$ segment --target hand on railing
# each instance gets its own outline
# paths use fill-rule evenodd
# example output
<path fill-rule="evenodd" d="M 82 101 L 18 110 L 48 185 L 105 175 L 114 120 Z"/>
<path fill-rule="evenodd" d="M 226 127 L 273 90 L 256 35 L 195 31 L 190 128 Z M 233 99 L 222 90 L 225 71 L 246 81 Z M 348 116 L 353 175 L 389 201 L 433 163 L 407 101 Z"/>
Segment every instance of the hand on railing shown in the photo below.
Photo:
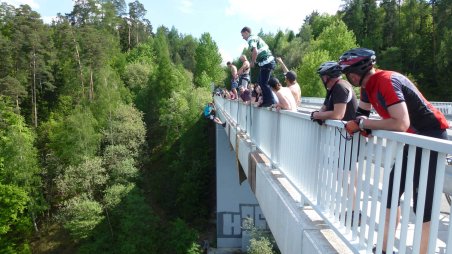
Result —
<path fill-rule="evenodd" d="M 318 110 L 316 111 L 311 112 L 311 116 L 310 117 L 311 121 L 317 122 L 320 126 L 321 125 L 323 124 L 323 120 L 320 119 L 316 119 L 315 117 L 315 113 L 319 112 Z"/>
<path fill-rule="evenodd" d="M 360 127 L 361 124 L 362 126 L 362 121 L 365 119 L 361 117 L 354 120 L 351 120 L 346 123 L 345 126 L 346 131 L 350 134 L 348 135 L 353 135 L 354 133 L 359 132 L 362 136 L 367 137 L 371 134 L 371 130 L 369 129 L 365 129 Z"/>
<path fill-rule="evenodd" d="M 351 135 L 353 135 L 355 133 L 360 131 L 361 129 L 359 127 L 359 120 L 357 119 L 353 120 L 351 120 L 346 123 L 345 126 L 346 131 Z"/>

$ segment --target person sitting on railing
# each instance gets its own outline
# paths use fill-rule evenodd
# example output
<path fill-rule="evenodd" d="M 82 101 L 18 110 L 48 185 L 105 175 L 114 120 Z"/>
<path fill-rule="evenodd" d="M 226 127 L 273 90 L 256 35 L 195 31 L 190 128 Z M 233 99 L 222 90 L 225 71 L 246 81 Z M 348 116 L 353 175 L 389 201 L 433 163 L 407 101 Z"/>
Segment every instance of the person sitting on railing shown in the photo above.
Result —
<path fill-rule="evenodd" d="M 223 123 L 217 116 L 216 118 L 216 111 L 214 103 L 209 102 L 204 108 L 204 115 L 205 119 L 211 120 L 216 123 L 223 126 L 224 127 L 226 126 L 226 122 Z"/>
<path fill-rule="evenodd" d="M 281 66 L 283 70 L 285 78 L 285 82 L 287 86 L 291 91 L 293 96 L 294 96 L 296 103 L 297 106 L 299 106 L 301 102 L 301 90 L 300 86 L 297 82 L 297 76 L 295 72 L 288 69 L 282 60 L 281 57 L 277 57 L 276 60 Z"/>
<path fill-rule="evenodd" d="M 286 110 L 295 111 L 297 110 L 297 106 L 294 98 L 289 88 L 285 87 L 282 87 L 282 86 L 277 78 L 273 77 L 271 77 L 268 83 L 271 88 L 276 95 L 279 102 L 273 105 L 277 110 L 281 109 Z"/>
<path fill-rule="evenodd" d="M 364 48 L 355 48 L 344 53 L 340 58 L 339 63 L 343 72 L 351 84 L 361 88 L 361 95 L 357 111 L 360 115 L 357 119 L 347 122 L 346 128 L 349 133 L 353 133 L 367 129 L 374 129 L 407 132 L 447 140 L 447 134 L 446 130 L 449 126 L 445 116 L 428 102 L 415 85 L 405 76 L 394 71 L 378 70 L 374 68 L 376 60 L 375 51 Z M 430 228 L 437 160 L 438 153 L 431 150 L 430 154 L 424 212 L 420 253 L 426 253 L 427 251 Z M 421 149 L 417 148 L 416 153 L 414 172 L 413 191 L 414 211 L 416 211 L 420 173 Z M 394 166 L 390 174 L 384 235 L 383 250 L 386 250 L 393 183 L 394 179 Z M 403 154 L 402 172 L 399 193 L 399 200 L 405 189 L 405 181 L 407 168 L 408 146 L 405 146 Z M 382 119 L 367 119 L 372 105 Z M 396 220 L 396 228 L 399 221 L 400 207 L 400 202 Z"/>
<path fill-rule="evenodd" d="M 336 120 L 343 120 L 348 121 L 356 118 L 355 111 L 356 113 L 358 101 L 351 85 L 348 81 L 342 79 L 342 70 L 338 63 L 333 61 L 329 61 L 321 64 L 317 71 L 324 85 L 327 92 L 323 105 L 319 111 L 313 111 L 311 114 L 311 120 L 316 121 L 320 124 L 325 120 L 329 119 Z"/>

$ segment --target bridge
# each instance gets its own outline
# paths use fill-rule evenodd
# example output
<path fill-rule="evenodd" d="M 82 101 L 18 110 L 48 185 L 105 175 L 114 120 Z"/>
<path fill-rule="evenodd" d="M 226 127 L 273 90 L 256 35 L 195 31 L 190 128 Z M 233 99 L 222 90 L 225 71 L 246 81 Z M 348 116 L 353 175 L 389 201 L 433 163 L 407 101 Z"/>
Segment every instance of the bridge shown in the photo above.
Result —
<path fill-rule="evenodd" d="M 431 151 L 438 151 L 436 181 L 434 192 L 431 228 L 429 238 L 428 253 L 452 253 L 452 228 L 449 217 L 452 208 L 449 197 L 452 192 L 452 164 L 449 156 L 452 152 L 452 142 L 411 134 L 377 130 L 368 139 L 358 135 L 348 137 L 342 121 L 328 120 L 321 126 L 311 121 L 309 113 L 281 111 L 265 108 L 261 108 L 215 96 L 214 100 L 219 117 L 228 123 L 225 129 L 217 124 L 217 244 L 219 248 L 246 248 L 247 231 L 242 227 L 247 218 L 251 218 L 256 227 L 267 228 L 271 231 L 281 252 L 289 254 L 300 253 L 371 253 L 374 246 L 381 252 L 383 245 L 383 236 L 386 206 L 389 188 L 398 189 L 401 176 L 402 155 L 404 147 L 408 147 L 408 158 L 406 190 L 401 199 L 401 223 L 395 228 L 397 199 L 394 191 L 389 219 L 389 235 L 386 250 L 394 249 L 398 253 L 419 253 L 428 165 Z M 419 191 L 418 214 L 414 215 L 412 197 L 412 183 L 416 150 L 422 151 Z M 395 180 L 393 186 L 389 186 L 389 175 L 395 164 Z M 350 211 L 361 211 L 361 219 L 359 224 L 359 213 Z"/>

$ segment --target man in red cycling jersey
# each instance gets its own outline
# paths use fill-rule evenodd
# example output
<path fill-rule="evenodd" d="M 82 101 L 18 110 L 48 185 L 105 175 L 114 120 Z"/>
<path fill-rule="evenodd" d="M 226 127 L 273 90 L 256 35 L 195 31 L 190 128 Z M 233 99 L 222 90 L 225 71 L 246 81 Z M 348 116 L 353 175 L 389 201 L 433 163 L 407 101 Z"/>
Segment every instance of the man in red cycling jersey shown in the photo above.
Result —
<path fill-rule="evenodd" d="M 407 77 L 394 71 L 378 70 L 373 67 L 376 61 L 375 51 L 364 48 L 355 48 L 344 53 L 340 58 L 339 62 L 343 72 L 352 85 L 361 87 L 361 95 L 357 112 L 358 119 L 347 122 L 346 128 L 349 133 L 374 129 L 407 132 L 447 140 L 447 134 L 446 130 L 449 126 L 443 114 L 430 103 Z M 437 152 L 431 152 L 428 176 L 421 240 L 420 253 L 426 253 L 427 251 L 430 228 L 431 214 L 435 181 L 437 157 Z M 413 184 L 413 192 L 414 210 L 416 211 L 420 171 L 421 149 L 416 149 L 416 159 Z M 383 246 L 384 251 L 386 248 L 389 219 L 389 213 L 391 201 L 394 170 L 391 170 L 389 188 Z M 404 150 L 399 196 L 399 200 L 405 189 L 405 183 L 408 152 L 407 145 Z M 373 106 L 377 113 L 381 116 L 382 120 L 367 119 L 370 113 L 371 106 Z M 399 206 L 396 224 L 399 222 L 400 208 Z"/>

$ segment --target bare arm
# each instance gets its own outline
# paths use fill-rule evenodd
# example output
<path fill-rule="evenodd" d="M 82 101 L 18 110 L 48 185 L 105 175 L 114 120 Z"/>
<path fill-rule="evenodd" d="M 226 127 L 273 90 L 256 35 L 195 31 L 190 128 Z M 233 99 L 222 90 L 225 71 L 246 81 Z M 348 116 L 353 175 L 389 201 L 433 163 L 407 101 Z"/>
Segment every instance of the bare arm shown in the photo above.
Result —
<path fill-rule="evenodd" d="M 244 61 L 241 67 L 238 71 L 237 74 L 239 75 L 244 74 L 242 73 L 250 67 L 250 65 L 249 61 L 245 61 L 245 63 Z"/>
<path fill-rule="evenodd" d="M 233 79 L 237 79 L 238 75 L 237 72 L 237 68 L 234 66 L 232 66 L 231 69 L 231 74 L 233 78 Z"/>
<path fill-rule="evenodd" d="M 282 69 L 284 73 L 287 73 L 289 70 L 288 69 L 282 60 L 281 57 L 277 57 L 276 59 L 279 64 L 281 64 Z"/>
<path fill-rule="evenodd" d="M 360 100 L 358 106 L 359 107 L 365 110 L 370 111 L 371 109 L 371 104 L 369 103 L 364 102 Z"/>
<path fill-rule="evenodd" d="M 387 108 L 390 116 L 390 118 L 380 120 L 364 119 L 363 125 L 365 129 L 377 129 L 395 131 L 399 131 L 403 132 L 407 130 L 410 125 L 410 121 L 408 112 L 405 101 L 400 103 L 395 104 Z"/>
<path fill-rule="evenodd" d="M 277 97 L 278 97 L 279 103 L 277 104 L 276 105 L 277 108 L 285 109 L 289 109 L 290 105 L 288 101 L 284 96 L 279 93 L 276 93 Z"/>
<path fill-rule="evenodd" d="M 258 54 L 257 49 L 255 46 L 252 51 L 252 56 L 251 61 L 252 59 L 250 66 L 253 67 L 254 67 L 257 57 Z"/>
<path fill-rule="evenodd" d="M 336 103 L 338 104 L 334 104 L 334 110 L 332 111 L 326 111 L 318 112 L 313 115 L 315 119 L 328 120 L 326 119 L 338 120 L 342 120 L 345 114 L 346 108 L 346 103 Z M 324 106 L 321 108 L 324 109 Z"/>

